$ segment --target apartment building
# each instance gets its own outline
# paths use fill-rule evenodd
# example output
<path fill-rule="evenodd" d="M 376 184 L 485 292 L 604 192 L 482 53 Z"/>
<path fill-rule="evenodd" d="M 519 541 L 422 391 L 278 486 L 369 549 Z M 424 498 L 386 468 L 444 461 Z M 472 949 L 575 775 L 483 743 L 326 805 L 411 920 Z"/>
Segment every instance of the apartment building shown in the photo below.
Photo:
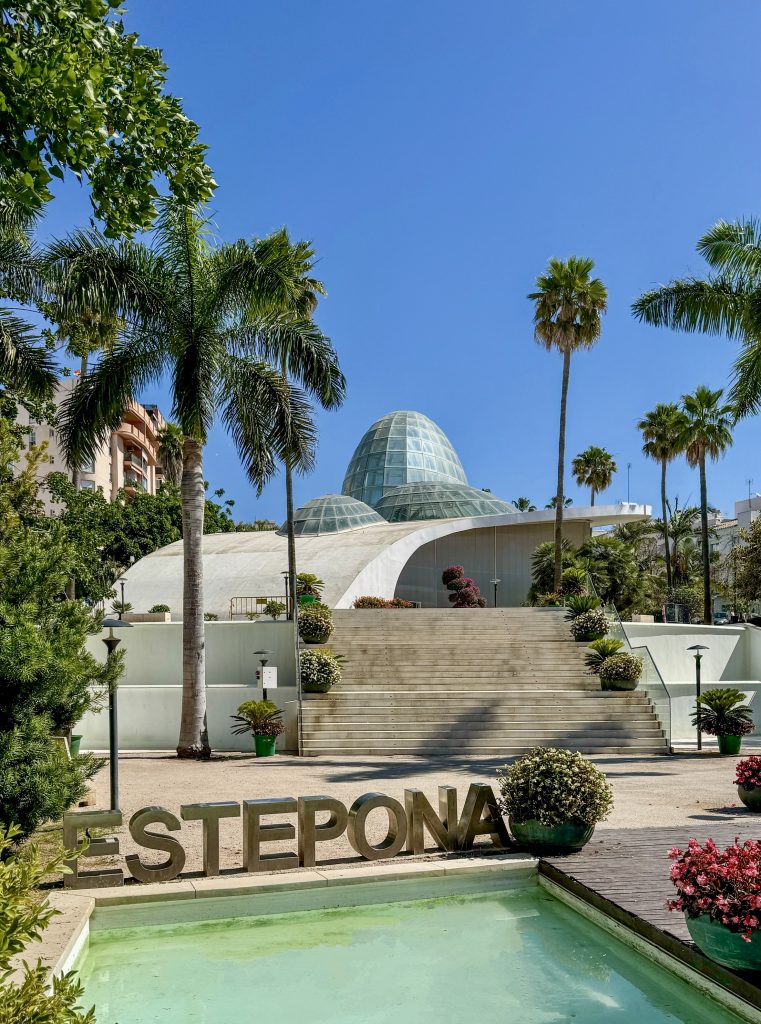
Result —
<path fill-rule="evenodd" d="M 79 485 L 81 489 L 101 489 L 108 500 L 113 500 L 121 489 L 128 497 L 139 491 L 154 494 L 162 480 L 162 473 L 158 458 L 159 432 L 166 423 L 157 405 L 144 405 L 131 401 L 124 412 L 122 421 L 98 451 L 93 459 L 79 467 Z M 40 480 L 52 472 L 64 472 L 71 478 L 71 471 L 67 469 L 60 446 L 55 424 L 33 422 L 24 408 L 19 406 L 18 422 L 27 429 L 27 445 L 46 443 L 49 461 L 40 467 Z M 57 388 L 56 401 L 60 406 L 77 382 L 76 378 L 64 378 Z M 59 508 L 43 486 L 40 495 L 49 513 L 55 513 Z"/>

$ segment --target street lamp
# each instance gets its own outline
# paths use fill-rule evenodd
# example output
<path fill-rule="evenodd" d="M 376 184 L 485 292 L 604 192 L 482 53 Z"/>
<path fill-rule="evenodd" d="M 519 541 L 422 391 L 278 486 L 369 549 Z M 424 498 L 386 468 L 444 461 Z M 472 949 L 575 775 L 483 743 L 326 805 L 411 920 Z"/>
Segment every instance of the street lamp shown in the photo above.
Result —
<path fill-rule="evenodd" d="M 293 611 L 290 600 L 289 574 L 288 570 L 281 573 L 284 579 L 285 597 L 287 619 L 293 619 Z"/>
<path fill-rule="evenodd" d="M 701 693 L 701 668 L 702 652 L 710 649 L 703 645 L 697 644 L 686 649 L 689 651 L 694 651 L 696 686 L 696 717 L 697 739 L 697 749 L 702 751 L 701 707 L 699 700 Z"/>
<path fill-rule="evenodd" d="M 252 653 L 258 656 L 261 668 L 262 696 L 262 700 L 268 700 L 266 686 L 264 685 L 265 675 L 263 670 L 267 664 L 269 659 L 275 652 L 268 650 L 258 650 Z"/>
<path fill-rule="evenodd" d="M 109 687 L 109 762 L 110 784 L 110 810 L 119 810 L 118 741 L 118 723 L 117 688 L 115 684 Z M 108 618 L 103 621 L 102 628 L 109 628 L 109 635 L 101 639 L 107 649 L 109 662 L 122 639 L 114 636 L 113 628 L 132 628 L 132 623 L 122 619 L 120 613 L 119 618 Z"/>
<path fill-rule="evenodd" d="M 502 579 L 496 578 L 492 578 L 489 582 L 493 585 L 494 593 L 494 607 L 497 608 L 497 603 L 498 587 Z"/>

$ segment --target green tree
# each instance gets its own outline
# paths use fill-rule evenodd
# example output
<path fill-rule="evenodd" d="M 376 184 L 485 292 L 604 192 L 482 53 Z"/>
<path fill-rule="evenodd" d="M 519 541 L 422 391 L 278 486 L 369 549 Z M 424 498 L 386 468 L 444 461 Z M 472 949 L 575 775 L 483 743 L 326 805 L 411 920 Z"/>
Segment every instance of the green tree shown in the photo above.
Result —
<path fill-rule="evenodd" d="M 174 423 L 168 423 L 159 430 L 158 438 L 159 442 L 158 455 L 165 481 L 179 487 L 181 483 L 183 451 L 184 440 L 181 429 Z"/>
<path fill-rule="evenodd" d="M 607 308 L 607 292 L 602 280 L 590 276 L 595 264 L 592 259 L 572 257 L 566 260 L 550 259 L 546 272 L 537 278 L 537 290 L 528 296 L 534 303 L 534 335 L 536 340 L 549 350 L 557 350 L 563 358 L 558 451 L 555 534 L 554 590 L 559 593 L 562 573 L 562 527 L 563 523 L 566 416 L 571 354 L 592 347 L 599 338 L 601 331 L 601 316 Z"/>
<path fill-rule="evenodd" d="M 280 240 L 283 232 L 254 243 L 217 244 L 210 235 L 210 223 L 203 213 L 171 200 L 163 202 L 152 246 L 126 241 L 112 243 L 95 231 L 80 232 L 50 248 L 48 261 L 57 292 L 74 305 L 84 295 L 90 307 L 122 315 L 126 327 L 116 346 L 79 383 L 62 409 L 60 436 L 70 465 L 90 457 L 120 420 L 126 403 L 140 390 L 166 373 L 171 383 L 173 417 L 183 434 L 182 496 L 184 585 L 183 612 L 183 699 L 178 754 L 181 758 L 210 755 L 206 725 L 202 540 L 204 516 L 203 446 L 216 415 L 231 434 L 251 481 L 260 489 L 287 453 L 294 468 L 310 469 L 314 456 L 315 431 L 304 389 L 325 405 L 343 398 L 344 381 L 332 346 L 311 321 L 293 315 L 290 300 L 300 286 L 298 273 Z M 279 366 L 284 355 L 293 386 L 284 380 Z"/>
<path fill-rule="evenodd" d="M 553 540 L 540 543 L 536 548 L 532 560 L 532 584 L 527 598 L 531 603 L 543 594 L 561 591 L 553 591 L 555 574 L 555 546 Z M 562 570 L 578 566 L 577 549 L 564 537 L 562 544 Z"/>
<path fill-rule="evenodd" d="M 755 602 L 761 600 L 761 518 L 754 519 L 748 528 L 742 529 L 738 532 L 738 539 L 740 543 L 733 547 L 731 560 L 733 577 L 732 584 L 734 589 L 743 602 Z"/>
<path fill-rule="evenodd" d="M 579 547 L 577 555 L 579 563 L 587 569 L 597 594 L 604 603 L 614 605 L 619 612 L 627 612 L 630 608 L 646 604 L 653 589 L 651 578 L 639 561 L 636 547 L 613 535 L 596 535 L 591 537 Z"/>
<path fill-rule="evenodd" d="M 700 476 L 700 495 L 701 539 L 704 599 L 703 616 L 705 624 L 711 624 L 713 620 L 712 605 L 706 469 L 706 459 L 717 460 L 732 444 L 731 430 L 735 417 L 733 405 L 722 403 L 723 389 L 713 391 L 704 386 L 699 386 L 693 394 L 683 396 L 682 401 L 685 423 L 681 436 L 681 445 L 691 467 L 698 467 Z"/>
<path fill-rule="evenodd" d="M 557 509 L 557 495 L 554 495 L 550 500 L 545 506 L 545 509 Z M 563 509 L 570 507 L 573 503 L 573 499 L 569 497 L 564 499 L 563 504 Z"/>
<path fill-rule="evenodd" d="M 673 582 L 668 524 L 667 495 L 667 464 L 682 452 L 682 437 L 685 426 L 685 417 L 683 411 L 675 404 L 658 403 L 652 411 L 647 412 L 637 425 L 642 434 L 643 440 L 642 452 L 648 457 L 660 463 L 661 471 L 661 496 L 663 533 L 667 584 L 667 591 L 672 590 Z"/>
<path fill-rule="evenodd" d="M 0 13 L 3 145 L 0 149 L 0 200 L 11 196 L 30 212 L 38 209 L 52 198 L 50 187 L 53 178 L 63 179 L 67 170 L 90 185 L 93 209 L 112 237 L 151 227 L 157 211 L 156 177 L 164 176 L 174 197 L 187 204 L 207 201 L 216 185 L 204 160 L 205 148 L 198 140 L 198 126 L 186 117 L 178 100 L 163 91 L 167 69 L 159 50 L 140 45 L 136 35 L 125 31 L 116 0 L 71 0 L 57 5 L 43 0 L 9 0 Z"/>
<path fill-rule="evenodd" d="M 512 503 L 515 507 L 517 511 L 522 512 L 536 511 L 536 506 L 532 503 L 530 498 L 523 496 L 513 500 Z"/>
<path fill-rule="evenodd" d="M 612 455 L 604 448 L 597 446 L 590 446 L 574 458 L 572 462 L 572 470 L 576 483 L 580 486 L 589 486 L 591 494 L 591 505 L 594 506 L 596 494 L 606 489 L 611 485 L 613 476 L 617 471 L 617 465 Z"/>

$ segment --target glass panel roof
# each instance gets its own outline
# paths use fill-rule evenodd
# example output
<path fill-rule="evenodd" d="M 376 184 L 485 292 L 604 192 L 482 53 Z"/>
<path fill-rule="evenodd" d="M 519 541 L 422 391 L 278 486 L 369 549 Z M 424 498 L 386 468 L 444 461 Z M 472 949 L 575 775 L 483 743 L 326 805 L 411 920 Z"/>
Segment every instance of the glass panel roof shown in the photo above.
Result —
<path fill-rule="evenodd" d="M 343 531 L 384 522 L 383 518 L 373 509 L 362 502 L 345 495 L 331 494 L 312 499 L 294 512 L 294 534 L 299 535 L 316 535 Z M 287 534 L 287 524 L 283 523 L 277 532 L 281 535 Z"/>
<path fill-rule="evenodd" d="M 342 489 L 344 493 L 374 506 L 390 487 L 414 481 L 446 482 L 467 485 L 467 480 L 460 460 L 446 435 L 432 420 L 420 413 L 412 411 L 397 411 L 387 414 L 372 425 L 360 441 L 349 463 Z"/>
<path fill-rule="evenodd" d="M 513 505 L 494 497 L 491 493 L 461 484 L 453 484 L 425 482 L 421 483 L 409 483 L 390 489 L 376 504 L 377 511 L 389 522 L 405 522 L 409 521 L 466 517 L 517 512 Z"/>

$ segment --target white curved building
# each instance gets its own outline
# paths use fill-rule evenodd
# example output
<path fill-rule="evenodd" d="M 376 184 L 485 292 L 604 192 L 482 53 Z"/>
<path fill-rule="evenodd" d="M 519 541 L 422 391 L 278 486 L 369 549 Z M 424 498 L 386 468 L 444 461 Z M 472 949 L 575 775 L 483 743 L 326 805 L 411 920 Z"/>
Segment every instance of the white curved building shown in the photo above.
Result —
<path fill-rule="evenodd" d="M 450 564 L 462 564 L 492 606 L 496 578 L 498 606 L 521 605 L 531 582 L 531 559 L 537 545 L 553 537 L 554 511 L 517 512 L 512 505 L 483 490 L 469 487 L 458 455 L 441 429 L 421 413 L 396 411 L 375 422 L 361 440 L 347 468 L 342 495 L 332 494 L 313 499 L 297 510 L 294 517 L 298 571 L 316 573 L 325 583 L 323 601 L 336 608 L 349 608 L 358 596 L 401 597 L 429 607 L 448 607 L 448 595 L 441 582 L 441 571 Z M 205 609 L 223 619 L 252 605 L 239 600 L 283 595 L 287 558 L 285 529 L 274 532 L 213 534 L 204 538 Z M 170 605 L 174 619 L 182 617 L 182 541 L 153 552 L 130 569 L 126 594 L 135 611 L 142 612 L 159 603 Z M 564 511 L 565 535 L 574 545 L 583 542 L 595 527 L 645 519 L 651 508 L 635 504 L 618 505 L 568 508 Z"/>

